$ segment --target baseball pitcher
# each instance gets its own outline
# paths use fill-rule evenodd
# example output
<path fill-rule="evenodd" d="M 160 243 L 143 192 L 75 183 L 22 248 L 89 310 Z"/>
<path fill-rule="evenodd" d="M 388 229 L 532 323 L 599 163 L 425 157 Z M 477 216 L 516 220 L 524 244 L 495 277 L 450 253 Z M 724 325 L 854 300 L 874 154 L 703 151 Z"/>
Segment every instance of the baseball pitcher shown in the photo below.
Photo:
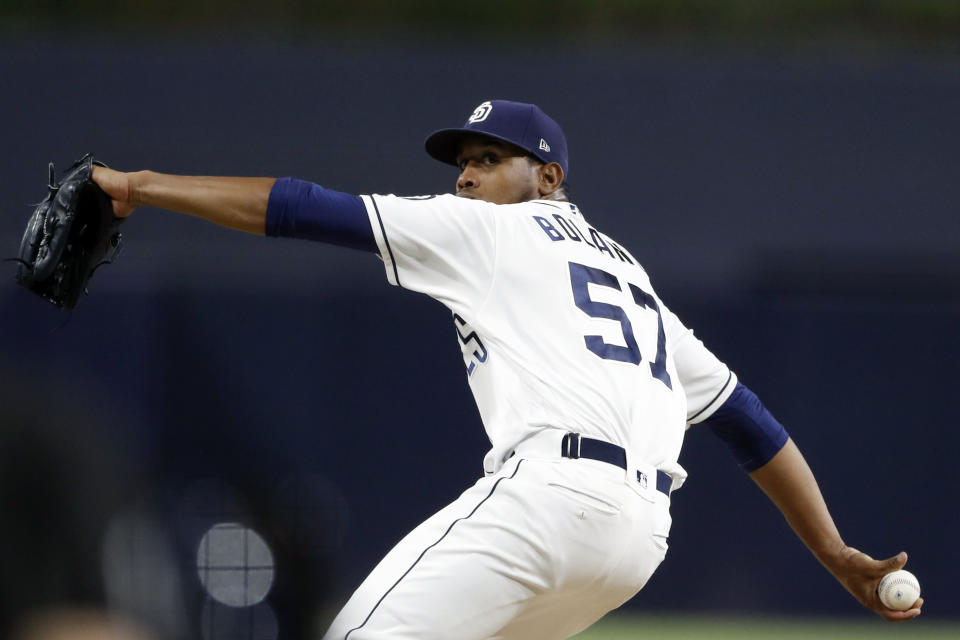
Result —
<path fill-rule="evenodd" d="M 920 614 L 921 598 L 907 611 L 888 610 L 875 593 L 882 576 L 905 565 L 906 553 L 878 561 L 844 544 L 809 468 L 784 429 L 730 369 L 703 345 L 656 293 L 644 268 L 622 243 L 596 227 L 568 197 L 564 181 L 571 171 L 565 137 L 559 125 L 535 105 L 492 99 L 477 106 L 463 126 L 437 131 L 425 140 L 428 154 L 460 169 L 454 194 L 407 197 L 345 194 L 297 179 L 186 177 L 149 172 L 123 173 L 94 165 L 92 177 L 111 198 L 115 214 L 122 219 L 142 204 L 172 210 L 252 233 L 300 238 L 346 246 L 378 255 L 390 284 L 429 295 L 448 307 L 469 383 L 490 442 L 482 478 L 401 540 L 372 571 L 341 610 L 325 637 L 331 640 L 404 639 L 552 639 L 572 636 L 637 594 L 665 557 L 671 521 L 669 505 L 687 475 L 677 461 L 686 428 L 710 428 L 728 444 L 738 462 L 778 507 L 801 540 L 856 599 L 888 620 L 907 620 Z"/>

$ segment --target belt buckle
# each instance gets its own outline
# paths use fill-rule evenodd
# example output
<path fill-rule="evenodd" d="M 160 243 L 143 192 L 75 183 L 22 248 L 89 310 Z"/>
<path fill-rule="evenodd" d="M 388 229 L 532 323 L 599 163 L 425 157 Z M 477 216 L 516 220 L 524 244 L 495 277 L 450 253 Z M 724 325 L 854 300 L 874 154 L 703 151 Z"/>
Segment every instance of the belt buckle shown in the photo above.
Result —
<path fill-rule="evenodd" d="M 562 445 L 564 458 L 579 459 L 581 452 L 581 437 L 579 433 L 569 432 L 564 436 Z"/>

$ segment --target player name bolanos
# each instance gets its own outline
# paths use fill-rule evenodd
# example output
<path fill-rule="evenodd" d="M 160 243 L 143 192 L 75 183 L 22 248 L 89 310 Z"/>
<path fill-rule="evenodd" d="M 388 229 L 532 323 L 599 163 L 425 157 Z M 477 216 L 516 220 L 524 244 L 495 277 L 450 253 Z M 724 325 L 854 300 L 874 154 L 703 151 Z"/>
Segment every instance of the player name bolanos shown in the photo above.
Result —
<path fill-rule="evenodd" d="M 531 216 L 549 239 L 554 242 L 567 241 L 582 242 L 613 259 L 630 264 L 636 263 L 624 249 L 587 224 L 585 234 L 576 221 L 556 213 L 548 217 L 536 215 Z"/>

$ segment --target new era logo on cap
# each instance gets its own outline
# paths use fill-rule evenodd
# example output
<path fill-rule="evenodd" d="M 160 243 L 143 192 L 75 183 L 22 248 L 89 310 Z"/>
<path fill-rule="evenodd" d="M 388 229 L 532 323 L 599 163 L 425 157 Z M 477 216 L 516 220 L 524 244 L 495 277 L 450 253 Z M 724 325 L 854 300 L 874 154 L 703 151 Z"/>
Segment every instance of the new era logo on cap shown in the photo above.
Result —
<path fill-rule="evenodd" d="M 503 100 L 487 100 L 478 105 L 469 116 L 463 127 L 437 130 L 424 141 L 427 152 L 433 157 L 443 162 L 455 165 L 460 143 L 467 135 L 478 134 L 515 145 L 545 163 L 556 162 L 562 167 L 565 175 L 569 175 L 567 148 L 565 137 L 559 125 L 534 104 L 522 103 Z"/>

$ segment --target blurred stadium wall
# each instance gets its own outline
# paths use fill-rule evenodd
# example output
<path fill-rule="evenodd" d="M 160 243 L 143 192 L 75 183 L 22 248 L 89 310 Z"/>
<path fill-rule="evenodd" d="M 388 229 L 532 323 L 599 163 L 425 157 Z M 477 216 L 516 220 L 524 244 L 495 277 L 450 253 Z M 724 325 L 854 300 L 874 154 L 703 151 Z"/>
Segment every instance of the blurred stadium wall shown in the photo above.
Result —
<path fill-rule="evenodd" d="M 3 197 L 0 245 L 15 256 L 31 203 L 42 199 L 48 161 L 62 167 L 89 150 L 115 167 L 195 174 L 294 175 L 350 192 L 431 193 L 450 189 L 456 175 L 422 153 L 422 139 L 433 129 L 458 123 L 482 100 L 499 97 L 537 102 L 560 121 L 570 138 L 573 195 L 589 219 L 640 257 L 665 301 L 764 399 L 806 452 L 847 542 L 880 557 L 906 548 L 928 596 L 924 618 L 955 618 L 958 516 L 952 452 L 960 448 L 960 407 L 953 399 L 960 356 L 960 123 L 960 10 L 955 2 L 713 2 L 505 3 L 458 7 L 442 2 L 100 3 L 96 10 L 68 3 L 1 0 L 0 71 Z M 6 280 L 0 287 L 0 379 L 11 380 L 2 398 L 4 503 L 0 515 L 5 554 L 36 557 L 4 569 L 3 629 L 13 628 L 24 612 L 62 605 L 118 610 L 161 637 L 307 637 L 396 539 L 476 478 L 486 443 L 467 388 L 448 314 L 439 304 L 387 286 L 377 258 L 321 246 L 242 236 L 184 217 L 144 209 L 125 225 L 126 248 L 116 264 L 103 268 L 75 314 L 64 316 Z M 692 477 L 675 498 L 671 553 L 648 587 L 627 607 L 639 611 L 867 615 L 823 572 L 714 439 L 693 430 L 681 459 Z"/>

